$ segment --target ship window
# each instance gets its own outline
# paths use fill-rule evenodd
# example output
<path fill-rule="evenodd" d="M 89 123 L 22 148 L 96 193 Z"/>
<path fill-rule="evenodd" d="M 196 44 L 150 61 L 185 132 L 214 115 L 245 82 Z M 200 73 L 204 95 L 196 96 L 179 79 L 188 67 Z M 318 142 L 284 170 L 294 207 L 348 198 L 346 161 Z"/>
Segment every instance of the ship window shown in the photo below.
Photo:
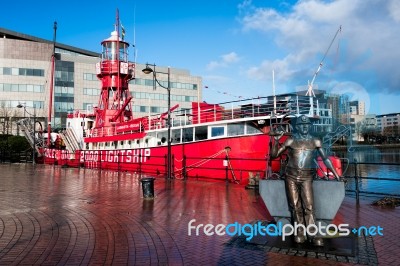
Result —
<path fill-rule="evenodd" d="M 172 143 L 180 143 L 181 141 L 181 130 L 179 129 L 175 129 L 173 130 L 172 131 L 171 137 Z"/>
<path fill-rule="evenodd" d="M 228 124 L 228 127 L 227 132 L 228 136 L 232 136 L 243 135 L 244 133 L 244 124 L 242 123 L 238 123 L 234 124 Z"/>
<path fill-rule="evenodd" d="M 254 124 L 250 123 L 246 123 L 246 134 L 253 134 L 262 133 L 259 128 L 257 128 Z"/>
<path fill-rule="evenodd" d="M 202 140 L 207 139 L 207 126 L 200 126 L 195 128 L 195 140 Z"/>
<path fill-rule="evenodd" d="M 225 134 L 225 127 L 223 126 L 214 126 L 216 127 L 211 127 L 211 137 L 215 137 L 224 136 Z"/>
<path fill-rule="evenodd" d="M 157 132 L 157 139 L 161 140 L 161 143 L 164 144 L 167 142 L 167 131 L 160 131 L 162 132 Z"/>
<path fill-rule="evenodd" d="M 193 141 L 193 127 L 189 127 L 191 128 L 183 128 L 182 141 L 185 142 L 189 142 Z"/>

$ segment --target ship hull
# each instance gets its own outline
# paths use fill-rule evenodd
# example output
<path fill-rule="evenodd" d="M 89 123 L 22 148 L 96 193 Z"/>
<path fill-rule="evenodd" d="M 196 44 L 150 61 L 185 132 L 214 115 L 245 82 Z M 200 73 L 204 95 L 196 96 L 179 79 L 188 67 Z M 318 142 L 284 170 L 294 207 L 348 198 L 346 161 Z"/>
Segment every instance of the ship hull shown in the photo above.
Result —
<path fill-rule="evenodd" d="M 242 183 L 247 182 L 248 176 L 257 176 L 264 177 L 267 167 L 267 161 L 269 137 L 267 134 L 257 134 L 257 135 L 212 139 L 188 143 L 174 144 L 171 147 L 172 161 L 172 176 L 177 179 L 190 178 L 202 178 L 220 180 L 228 180 Z M 156 177 L 162 177 L 166 176 L 167 170 L 167 153 L 168 149 L 166 145 L 155 147 L 145 147 L 137 149 L 93 150 L 82 150 L 71 153 L 65 150 L 63 151 L 51 149 L 45 149 L 45 164 L 52 164 L 65 165 L 73 167 L 80 167 L 106 169 L 122 171 L 129 171 L 149 175 Z M 279 165 L 278 161 L 272 161 L 272 171 L 279 171 Z"/>

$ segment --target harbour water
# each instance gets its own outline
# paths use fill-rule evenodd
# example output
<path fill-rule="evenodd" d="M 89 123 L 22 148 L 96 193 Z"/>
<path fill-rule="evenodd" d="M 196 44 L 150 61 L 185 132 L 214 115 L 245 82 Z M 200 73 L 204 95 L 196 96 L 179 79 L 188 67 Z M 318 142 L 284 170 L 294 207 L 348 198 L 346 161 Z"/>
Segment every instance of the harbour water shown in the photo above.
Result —
<path fill-rule="evenodd" d="M 355 168 L 357 168 L 357 175 L 362 178 L 359 182 L 359 187 L 363 197 L 374 199 L 383 197 L 382 195 L 373 193 L 378 193 L 394 195 L 400 196 L 400 149 L 378 149 L 371 146 L 369 149 L 357 150 L 350 152 L 336 152 L 336 155 L 349 161 L 349 166 L 344 174 L 348 179 L 347 189 L 355 190 Z"/>

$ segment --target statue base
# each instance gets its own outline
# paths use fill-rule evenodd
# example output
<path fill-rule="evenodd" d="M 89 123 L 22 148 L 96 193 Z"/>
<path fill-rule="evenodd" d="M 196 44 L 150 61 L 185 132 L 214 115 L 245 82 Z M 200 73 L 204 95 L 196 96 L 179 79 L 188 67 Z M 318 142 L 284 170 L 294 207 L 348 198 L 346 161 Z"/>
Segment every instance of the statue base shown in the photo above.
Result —
<path fill-rule="evenodd" d="M 325 223 L 333 220 L 342 203 L 345 196 L 345 183 L 336 181 L 315 180 L 313 183 L 313 188 L 315 211 L 315 215 L 316 219 L 324 222 Z M 259 192 L 270 214 L 274 217 L 276 221 L 283 218 L 290 219 L 291 215 L 289 208 L 285 184 L 285 180 L 276 180 L 267 179 L 259 181 Z"/>

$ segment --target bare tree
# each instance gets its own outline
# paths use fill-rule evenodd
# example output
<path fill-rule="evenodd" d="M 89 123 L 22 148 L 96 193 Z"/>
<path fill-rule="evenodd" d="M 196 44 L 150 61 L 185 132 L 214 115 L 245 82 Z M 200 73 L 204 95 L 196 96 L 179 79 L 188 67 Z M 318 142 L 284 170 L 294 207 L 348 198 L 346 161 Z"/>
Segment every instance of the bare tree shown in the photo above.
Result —
<path fill-rule="evenodd" d="M 357 141 L 360 141 L 366 128 L 366 120 L 364 119 L 360 121 L 355 124 L 355 132 L 357 136 Z"/>
<path fill-rule="evenodd" d="M 7 106 L 5 102 L 1 102 L 0 107 L 0 133 L 3 134 L 8 134 L 6 135 L 12 134 L 13 126 L 13 118 L 15 118 L 17 113 L 15 109 L 8 106 Z"/>

